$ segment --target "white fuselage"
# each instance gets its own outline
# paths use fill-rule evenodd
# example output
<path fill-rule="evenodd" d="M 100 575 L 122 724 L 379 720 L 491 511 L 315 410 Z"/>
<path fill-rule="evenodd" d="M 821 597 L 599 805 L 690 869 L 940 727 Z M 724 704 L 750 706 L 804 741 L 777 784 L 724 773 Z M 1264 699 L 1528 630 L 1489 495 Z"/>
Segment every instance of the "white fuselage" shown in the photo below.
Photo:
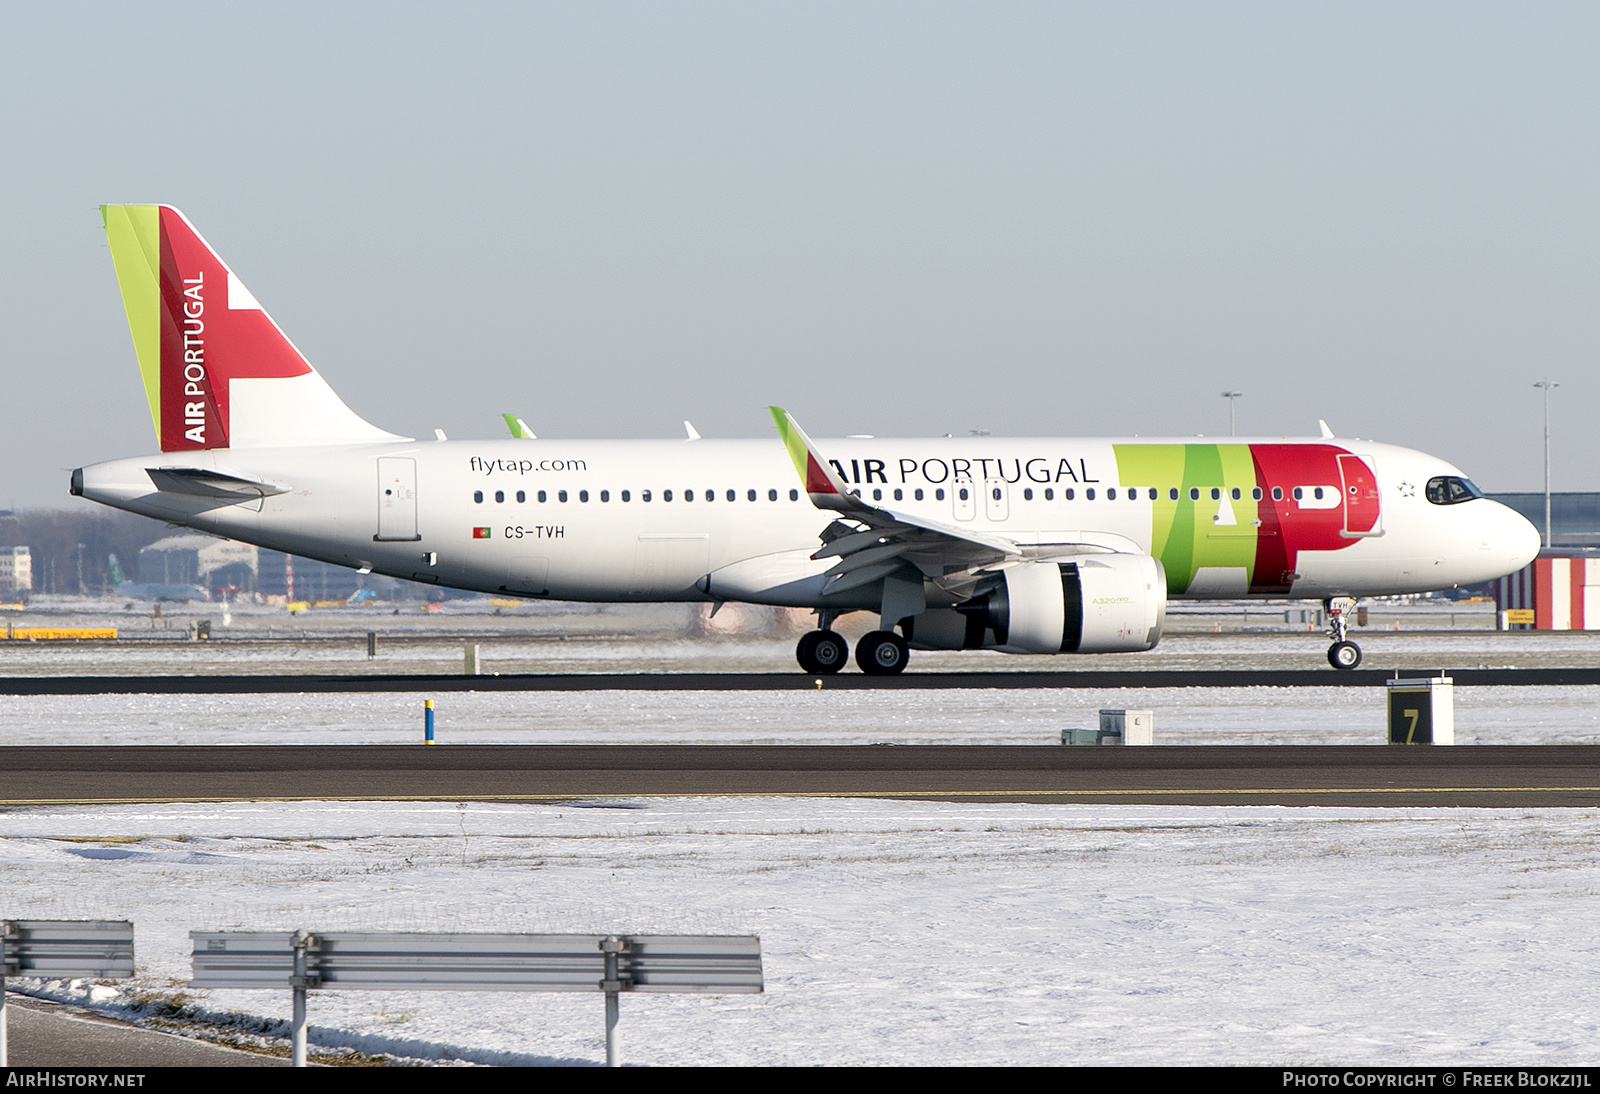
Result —
<path fill-rule="evenodd" d="M 822 596 L 820 577 L 832 561 L 810 559 L 833 515 L 812 506 L 782 445 L 773 440 L 622 441 L 494 440 L 193 451 L 113 461 L 83 468 L 81 493 L 90 500 L 269 548 L 396 577 L 491 593 L 590 601 L 736 600 L 802 606 L 877 608 L 874 592 L 834 601 Z M 1148 554 L 1154 545 L 1152 491 L 1191 490 L 1191 482 L 1129 482 L 1114 501 L 1106 493 L 1119 485 L 1118 458 L 1134 446 L 1196 446 L 1194 439 L 1010 439 L 981 437 L 930 439 L 846 438 L 818 445 L 846 482 L 874 504 L 941 523 L 1005 536 L 1037 558 L 1084 545 Z M 1385 595 L 1480 583 L 1523 567 L 1538 549 L 1537 532 L 1517 513 L 1486 499 L 1441 506 L 1424 498 L 1424 483 L 1458 470 L 1423 453 L 1372 442 L 1230 439 L 1205 445 L 1337 445 L 1374 469 L 1382 511 L 1379 526 L 1330 550 L 1300 550 L 1288 595 L 1310 597 Z M 201 468 L 270 484 L 283 492 L 259 498 L 215 498 L 156 489 L 148 469 Z M 1195 557 L 1253 534 L 1237 514 L 1249 506 L 1226 501 L 1232 483 L 1219 481 L 1224 500 L 1195 502 L 1208 524 L 1195 534 Z M 1201 566 L 1174 582 L 1172 595 L 1191 598 L 1254 595 L 1231 566 Z M 1311 490 L 1340 491 L 1337 481 L 1303 483 L 1308 520 L 1329 503 L 1311 500 Z M 1293 535 L 1293 511 L 1283 518 L 1284 536 Z"/>

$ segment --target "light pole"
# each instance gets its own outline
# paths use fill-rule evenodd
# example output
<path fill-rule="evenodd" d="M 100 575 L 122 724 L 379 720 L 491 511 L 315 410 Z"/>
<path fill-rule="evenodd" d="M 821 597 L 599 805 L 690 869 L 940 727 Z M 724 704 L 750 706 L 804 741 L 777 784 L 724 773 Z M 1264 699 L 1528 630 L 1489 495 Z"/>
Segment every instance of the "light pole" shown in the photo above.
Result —
<path fill-rule="evenodd" d="M 1544 546 L 1547 550 L 1552 546 L 1551 523 L 1551 481 L 1550 436 L 1550 390 L 1560 385 L 1545 378 L 1532 385 L 1543 390 L 1544 411 Z"/>
<path fill-rule="evenodd" d="M 1236 399 L 1242 396 L 1244 392 L 1234 391 L 1223 391 L 1220 396 L 1229 400 L 1230 436 L 1236 435 L 1235 422 L 1235 405 Z"/>

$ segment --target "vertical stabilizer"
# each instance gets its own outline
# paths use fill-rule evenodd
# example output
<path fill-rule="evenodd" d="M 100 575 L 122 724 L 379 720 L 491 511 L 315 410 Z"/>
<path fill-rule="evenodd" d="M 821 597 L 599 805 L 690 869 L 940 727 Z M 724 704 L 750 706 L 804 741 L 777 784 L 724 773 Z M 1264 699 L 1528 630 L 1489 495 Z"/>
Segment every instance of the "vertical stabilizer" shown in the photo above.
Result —
<path fill-rule="evenodd" d="M 348 408 L 303 357 L 234 274 L 176 208 L 156 205 L 105 205 L 101 211 L 159 444 L 163 451 L 363 443 L 403 439 L 372 426 Z"/>

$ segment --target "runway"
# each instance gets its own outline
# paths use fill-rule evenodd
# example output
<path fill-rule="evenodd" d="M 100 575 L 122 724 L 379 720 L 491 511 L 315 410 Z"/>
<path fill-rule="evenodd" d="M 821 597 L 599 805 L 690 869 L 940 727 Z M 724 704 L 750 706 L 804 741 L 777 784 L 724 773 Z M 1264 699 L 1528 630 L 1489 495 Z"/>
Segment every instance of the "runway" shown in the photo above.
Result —
<path fill-rule="evenodd" d="M 1399 747 L 1319 746 L 523 746 L 519 745 L 405 746 L 238 746 L 17 746 L 0 749 L 0 805 L 292 800 L 537 801 L 685 796 L 814 796 L 976 801 L 1211 805 L 1600 807 L 1600 750 L 1590 746 Z"/>
<path fill-rule="evenodd" d="M 798 673 L 668 673 L 344 674 L 221 674 L 211 675 L 17 676 L 0 678 L 0 695 L 207 694 L 441 692 L 708 691 L 716 692 L 845 690 L 1050 689 L 1309 687 L 1381 688 L 1392 677 L 1450 676 L 1458 686 L 1576 686 L 1600 684 L 1600 668 L 1440 669 L 1373 670 L 1162 670 L 1018 672 L 912 672 L 883 678 L 851 672 L 819 677 Z"/>

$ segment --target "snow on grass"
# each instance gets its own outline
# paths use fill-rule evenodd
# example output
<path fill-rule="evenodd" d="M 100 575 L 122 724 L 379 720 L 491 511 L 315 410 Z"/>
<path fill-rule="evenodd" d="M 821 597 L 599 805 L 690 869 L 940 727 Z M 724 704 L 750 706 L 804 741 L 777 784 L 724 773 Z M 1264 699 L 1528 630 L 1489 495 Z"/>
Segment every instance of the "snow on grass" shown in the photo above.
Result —
<path fill-rule="evenodd" d="M 473 692 L 435 694 L 441 744 L 603 744 L 607 743 L 758 744 L 1042 744 L 1058 742 L 1061 728 L 1095 728 L 1100 707 L 1153 709 L 1159 744 L 1377 744 L 1385 735 L 1383 688 L 1241 688 L 743 692 Z M 0 706 L 0 744 L 400 744 L 421 740 L 423 692 L 359 694 L 14 696 Z M 1558 688 L 1482 687 L 1455 689 L 1456 739 L 1463 744 L 1600 743 L 1600 686 Z"/>
<path fill-rule="evenodd" d="M 800 799 L 653 799 L 544 806 L 362 803 L 11 809 L 0 814 L 0 913 L 7 917 L 103 917 L 135 920 L 140 976 L 113 998 L 34 984 L 112 1010 L 122 1001 L 164 1021 L 266 1039 L 281 1035 L 289 993 L 186 990 L 190 928 L 752 933 L 762 936 L 767 990 L 763 996 L 624 998 L 623 1059 L 650 1064 L 999 1063 L 1594 1064 L 1599 1022 L 1590 1003 L 1599 970 L 1600 811 L 1003 805 Z M 604 1007 L 598 995 L 321 992 L 311 1001 L 312 1042 L 419 1059 L 503 1063 L 599 1062 Z"/>

